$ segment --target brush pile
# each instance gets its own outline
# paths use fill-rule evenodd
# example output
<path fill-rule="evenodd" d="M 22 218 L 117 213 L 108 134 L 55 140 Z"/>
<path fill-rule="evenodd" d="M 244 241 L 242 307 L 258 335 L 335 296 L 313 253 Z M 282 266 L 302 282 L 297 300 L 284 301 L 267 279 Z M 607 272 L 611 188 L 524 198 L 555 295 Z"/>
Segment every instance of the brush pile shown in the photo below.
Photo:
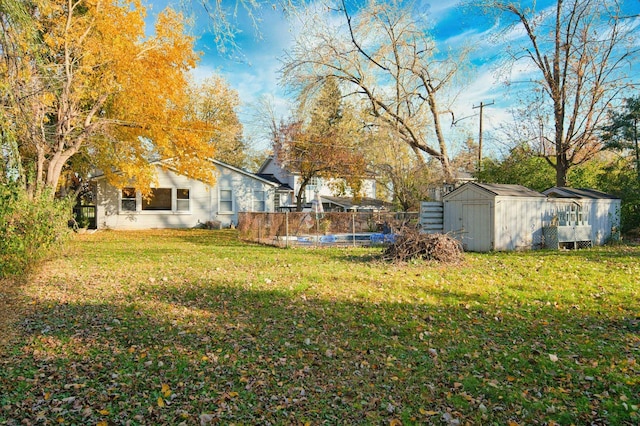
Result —
<path fill-rule="evenodd" d="M 394 242 L 385 249 L 383 256 L 384 260 L 400 263 L 416 259 L 421 259 L 443 263 L 457 263 L 463 260 L 463 248 L 459 241 L 448 235 L 444 234 L 425 234 L 416 229 L 404 228 L 396 237 Z"/>

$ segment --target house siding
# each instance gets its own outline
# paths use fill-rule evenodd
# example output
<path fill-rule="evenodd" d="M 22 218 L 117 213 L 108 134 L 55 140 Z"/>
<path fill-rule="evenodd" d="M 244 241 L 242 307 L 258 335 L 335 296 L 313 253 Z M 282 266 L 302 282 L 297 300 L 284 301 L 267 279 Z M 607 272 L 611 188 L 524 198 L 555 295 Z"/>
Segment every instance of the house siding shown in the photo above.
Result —
<path fill-rule="evenodd" d="M 265 211 L 273 211 L 273 205 L 275 186 L 266 182 L 238 172 L 232 169 L 215 165 L 217 172 L 216 184 L 212 187 L 200 181 L 192 179 L 157 166 L 157 188 L 184 188 L 189 189 L 190 208 L 188 212 L 168 211 L 139 211 L 141 196 L 137 194 L 138 211 L 132 212 L 120 211 L 120 190 L 109 185 L 105 178 L 97 180 L 98 197 L 97 210 L 97 229 L 142 229 L 165 228 L 188 228 L 195 227 L 210 221 L 219 221 L 224 228 L 237 223 L 239 212 L 252 211 L 254 199 L 254 191 L 266 191 Z M 229 212 L 223 212 L 220 208 L 220 188 L 225 189 L 231 189 L 233 198 L 233 209 Z"/>

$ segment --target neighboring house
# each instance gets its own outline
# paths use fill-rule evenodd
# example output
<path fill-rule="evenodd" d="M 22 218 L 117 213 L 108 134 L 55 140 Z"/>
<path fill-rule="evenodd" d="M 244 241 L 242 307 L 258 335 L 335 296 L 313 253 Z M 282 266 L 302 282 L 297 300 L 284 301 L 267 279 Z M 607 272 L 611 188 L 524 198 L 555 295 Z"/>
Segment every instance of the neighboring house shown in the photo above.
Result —
<path fill-rule="evenodd" d="M 429 198 L 433 201 L 442 201 L 444 196 L 451 192 L 457 188 L 469 182 L 473 182 L 477 180 L 471 173 L 464 171 L 457 171 L 453 182 L 449 183 L 444 182 L 440 185 L 433 185 L 428 188 L 428 194 Z"/>
<path fill-rule="evenodd" d="M 152 189 L 151 197 L 145 198 L 133 187 L 120 190 L 108 184 L 107 179 L 102 176 L 95 177 L 97 189 L 96 206 L 96 224 L 98 229 L 140 229 L 163 228 L 186 228 L 199 226 L 208 222 L 219 223 L 222 228 L 237 224 L 239 212 L 254 211 L 274 211 L 274 197 L 278 184 L 251 173 L 215 160 L 210 160 L 217 173 L 216 181 L 214 186 L 177 174 L 160 162 L 156 163 L 158 185 Z"/>
<path fill-rule="evenodd" d="M 280 211 L 296 209 L 296 194 L 300 191 L 301 181 L 300 175 L 286 170 L 279 165 L 272 155 L 261 166 L 256 175 L 264 179 L 279 184 L 274 201 L 275 209 Z M 378 205 L 378 203 L 366 202 L 366 206 L 350 197 L 336 197 L 331 187 L 340 180 L 336 179 L 326 179 L 317 177 L 313 179 L 305 188 L 303 198 L 305 204 L 310 204 L 318 194 L 326 211 L 339 210 L 356 210 L 361 208 L 370 210 L 372 205 Z M 362 183 L 361 200 L 376 200 L 376 180 L 371 178 L 365 178 Z"/>

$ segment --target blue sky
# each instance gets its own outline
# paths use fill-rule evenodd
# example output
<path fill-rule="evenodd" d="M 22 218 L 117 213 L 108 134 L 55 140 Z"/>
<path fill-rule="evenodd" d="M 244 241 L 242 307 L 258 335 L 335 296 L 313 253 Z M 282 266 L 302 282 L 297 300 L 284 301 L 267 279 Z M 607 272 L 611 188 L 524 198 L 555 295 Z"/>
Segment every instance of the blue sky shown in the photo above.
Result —
<path fill-rule="evenodd" d="M 240 50 L 236 53 L 229 49 L 224 55 L 218 51 L 204 10 L 195 3 L 193 9 L 196 24 L 192 30 L 197 39 L 196 49 L 203 52 L 202 60 L 194 73 L 197 79 L 204 78 L 214 73 L 221 75 L 238 91 L 242 104 L 240 117 L 245 126 L 245 135 L 254 140 L 256 149 L 264 149 L 268 147 L 259 128 L 251 125 L 252 107 L 262 95 L 273 99 L 280 114 L 286 115 L 288 99 L 283 88 L 278 85 L 280 59 L 287 48 L 291 46 L 297 26 L 295 17 L 288 20 L 267 1 L 255 14 L 259 19 L 257 31 L 252 25 L 242 8 L 238 8 L 236 18 L 231 20 L 238 32 L 235 39 Z M 479 120 L 477 107 L 481 102 L 494 104 L 484 109 L 484 142 L 486 151 L 498 154 L 503 147 L 492 130 L 501 123 L 512 119 L 509 109 L 518 95 L 518 85 L 512 85 L 509 91 L 496 77 L 496 63 L 500 58 L 504 43 L 519 39 L 523 34 L 516 29 L 497 40 L 491 36 L 495 34 L 494 21 L 476 10 L 461 8 L 459 0 L 418 0 L 417 11 L 424 13 L 433 25 L 432 32 L 441 50 L 454 49 L 470 44 L 476 47 L 472 54 L 473 73 L 468 85 L 457 98 L 454 107 L 456 118 L 469 117 L 461 121 L 456 128 L 459 145 L 451 148 L 455 152 L 467 135 L 477 138 Z M 190 0 L 143 0 L 148 8 L 149 23 L 167 4 L 177 8 Z M 632 13 L 640 13 L 640 0 L 625 0 L 625 6 Z M 521 67 L 513 70 L 511 78 L 517 81 L 526 81 L 526 70 Z M 543 8 L 556 2 L 552 0 L 538 0 L 536 8 Z M 231 10 L 236 6 L 236 0 L 223 0 L 223 5 Z"/>

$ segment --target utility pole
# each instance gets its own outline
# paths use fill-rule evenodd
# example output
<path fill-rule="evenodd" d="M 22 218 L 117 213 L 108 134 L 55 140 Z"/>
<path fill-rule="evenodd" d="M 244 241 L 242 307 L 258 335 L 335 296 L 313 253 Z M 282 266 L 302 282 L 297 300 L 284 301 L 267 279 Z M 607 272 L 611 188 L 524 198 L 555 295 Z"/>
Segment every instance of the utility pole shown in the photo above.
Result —
<path fill-rule="evenodd" d="M 479 115 L 479 135 L 478 156 L 478 166 L 477 168 L 479 173 L 481 171 L 482 159 L 482 153 L 483 131 L 483 110 L 485 106 L 489 106 L 494 104 L 496 102 L 492 101 L 492 102 L 488 104 L 483 102 L 480 102 L 479 106 L 474 106 L 471 108 L 475 109 L 480 108 Z"/>

